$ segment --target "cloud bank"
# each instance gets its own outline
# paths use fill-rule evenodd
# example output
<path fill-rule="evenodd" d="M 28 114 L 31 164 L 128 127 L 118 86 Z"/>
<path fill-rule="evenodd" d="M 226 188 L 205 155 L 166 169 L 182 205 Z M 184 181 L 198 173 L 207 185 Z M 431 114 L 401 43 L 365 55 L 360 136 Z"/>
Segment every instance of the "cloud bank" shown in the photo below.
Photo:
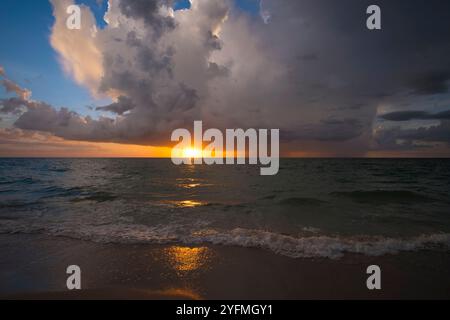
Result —
<path fill-rule="evenodd" d="M 64 70 L 78 83 L 89 89 L 94 96 L 107 96 L 115 100 L 112 104 L 97 107 L 99 118 L 84 117 L 66 108 L 56 108 L 45 103 L 30 100 L 31 93 L 16 87 L 6 79 L 2 82 L 7 90 L 16 93 L 17 97 L 2 100 L 2 112 L 19 114 L 15 127 L 25 130 L 37 130 L 72 140 L 114 142 L 149 145 L 166 145 L 173 129 L 181 127 L 190 128 L 194 120 L 202 120 L 206 126 L 221 128 L 249 127 L 280 128 L 283 140 L 292 149 L 328 152 L 332 154 L 363 155 L 372 150 L 416 148 L 416 140 L 448 143 L 448 122 L 450 66 L 450 3 L 442 1 L 378 1 L 384 15 L 382 31 L 370 31 L 365 28 L 366 10 L 371 1 L 291 0 L 262 0 L 260 16 L 254 17 L 239 10 L 231 0 L 191 0 L 191 9 L 174 11 L 170 0 L 110 0 L 105 19 L 107 25 L 104 29 L 97 28 L 95 18 L 88 7 L 82 6 L 82 30 L 70 30 L 65 27 L 66 7 L 74 2 L 70 0 L 52 0 L 55 23 L 52 29 L 50 41 Z M 422 120 L 435 121 L 425 126 L 419 126 Z"/>

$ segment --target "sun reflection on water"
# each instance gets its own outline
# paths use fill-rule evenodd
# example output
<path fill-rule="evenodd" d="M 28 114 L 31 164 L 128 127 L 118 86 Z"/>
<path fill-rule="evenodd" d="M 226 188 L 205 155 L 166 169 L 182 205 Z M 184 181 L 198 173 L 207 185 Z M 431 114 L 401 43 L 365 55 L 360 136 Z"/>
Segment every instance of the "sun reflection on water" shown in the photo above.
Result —
<path fill-rule="evenodd" d="M 168 288 L 170 289 L 160 290 L 162 291 L 157 291 L 158 294 L 162 295 L 164 299 L 185 299 L 198 300 L 202 299 L 202 297 L 194 291 L 190 289 L 182 288 Z"/>
<path fill-rule="evenodd" d="M 189 189 L 198 187 L 202 184 L 198 183 L 190 183 L 192 184 L 187 184 L 183 185 L 183 187 Z"/>
<path fill-rule="evenodd" d="M 182 200 L 184 201 L 180 201 L 176 202 L 176 205 L 180 207 L 189 208 L 190 208 L 201 206 L 205 204 L 199 201 L 189 200 Z"/>
<path fill-rule="evenodd" d="M 207 266 L 209 264 L 212 254 L 210 249 L 206 247 L 195 247 L 193 248 L 189 247 L 173 246 L 166 249 L 166 253 L 169 262 L 172 268 L 179 272 L 188 272 L 195 271 Z"/>

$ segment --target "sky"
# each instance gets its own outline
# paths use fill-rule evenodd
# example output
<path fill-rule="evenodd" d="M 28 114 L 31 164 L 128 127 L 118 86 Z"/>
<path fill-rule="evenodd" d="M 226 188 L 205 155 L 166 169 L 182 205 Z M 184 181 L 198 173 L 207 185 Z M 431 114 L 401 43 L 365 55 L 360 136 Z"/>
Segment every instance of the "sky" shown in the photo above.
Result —
<path fill-rule="evenodd" d="M 0 7 L 0 156 L 96 156 L 101 157 L 170 156 L 170 133 L 177 128 L 191 128 L 194 120 L 202 120 L 207 128 L 280 128 L 282 156 L 309 157 L 450 157 L 450 2 L 437 0 L 425 1 L 375 1 L 381 8 L 382 30 L 366 29 L 366 8 L 374 1 L 356 0 L 333 1 L 329 0 L 82 0 L 29 0 L 25 1 L 3 0 Z M 82 30 L 68 30 L 66 8 L 72 4 L 82 5 Z"/>

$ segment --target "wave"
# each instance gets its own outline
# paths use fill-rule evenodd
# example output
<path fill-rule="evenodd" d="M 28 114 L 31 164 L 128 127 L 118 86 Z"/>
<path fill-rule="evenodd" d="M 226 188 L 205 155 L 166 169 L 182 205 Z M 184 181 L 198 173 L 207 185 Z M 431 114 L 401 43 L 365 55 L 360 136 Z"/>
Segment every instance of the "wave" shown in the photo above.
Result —
<path fill-rule="evenodd" d="M 283 205 L 294 206 L 318 206 L 326 203 L 326 202 L 315 198 L 295 197 L 281 200 L 279 203 Z"/>
<path fill-rule="evenodd" d="M 214 231 L 210 231 L 193 240 L 220 245 L 229 245 L 247 247 L 253 247 L 267 249 L 279 254 L 293 258 L 310 258 L 319 257 L 335 259 L 340 258 L 346 253 L 357 254 L 361 254 L 371 256 L 378 256 L 386 254 L 394 254 L 404 251 L 414 251 L 442 247 L 450 248 L 450 234 L 440 234 L 422 235 L 414 238 L 406 239 L 387 238 L 383 237 L 360 238 L 320 236 L 306 237 L 297 238 L 292 236 L 260 230 L 253 230 L 237 228 L 225 233 Z"/>
<path fill-rule="evenodd" d="M 67 172 L 71 170 L 68 168 L 51 168 L 53 169 L 48 169 L 48 171 L 53 172 L 54 172 L 62 173 Z"/>
<path fill-rule="evenodd" d="M 405 190 L 372 190 L 370 191 L 361 191 L 339 192 L 333 192 L 329 195 L 340 197 L 347 198 L 360 202 L 377 203 L 383 202 L 384 203 L 407 202 L 409 203 L 414 202 L 432 202 L 436 199 L 414 192 Z"/>
<path fill-rule="evenodd" d="M 103 202 L 112 201 L 118 199 L 118 196 L 108 192 L 94 192 L 90 194 L 83 197 L 78 197 L 71 200 L 73 202 L 92 201 L 100 203 Z"/>
<path fill-rule="evenodd" d="M 16 184 L 25 185 L 29 185 L 34 184 L 40 182 L 40 180 L 35 178 L 23 178 L 21 179 L 0 181 L 0 185 Z"/>
<path fill-rule="evenodd" d="M 15 233 L 42 234 L 53 236 L 60 236 L 100 243 L 143 244 L 166 244 L 181 243 L 185 245 L 202 245 L 207 244 L 244 247 L 265 249 L 281 255 L 293 258 L 324 258 L 337 259 L 342 257 L 346 254 L 360 254 L 370 256 L 378 256 L 388 254 L 396 254 L 400 252 L 409 251 L 444 249 L 450 250 L 450 234 L 442 233 L 423 235 L 411 238 L 395 238 L 367 236 L 363 237 L 346 237 L 317 235 L 305 237 L 298 237 L 272 232 L 260 230 L 237 228 L 227 231 L 201 228 L 192 230 L 186 230 L 186 226 L 180 225 L 165 225 L 149 226 L 123 223 L 88 225 L 83 226 L 64 223 L 42 224 L 31 223 L 25 224 L 18 224 L 11 220 L 0 220 L 0 234 L 7 234 Z"/>
<path fill-rule="evenodd" d="M 40 203 L 39 201 L 32 201 L 28 202 L 19 200 L 10 200 L 12 201 L 8 201 L 0 202 L 0 209 L 6 209 L 21 208 L 25 208 L 30 207 L 34 205 L 36 205 Z"/>
<path fill-rule="evenodd" d="M 49 186 L 41 189 L 38 193 L 42 199 L 52 198 L 57 197 L 67 197 L 71 199 L 68 201 L 75 202 L 90 201 L 99 202 L 103 202 L 116 200 L 119 197 L 114 194 L 109 192 L 99 191 L 93 191 L 91 186 L 83 187 L 65 187 L 53 186 Z"/>

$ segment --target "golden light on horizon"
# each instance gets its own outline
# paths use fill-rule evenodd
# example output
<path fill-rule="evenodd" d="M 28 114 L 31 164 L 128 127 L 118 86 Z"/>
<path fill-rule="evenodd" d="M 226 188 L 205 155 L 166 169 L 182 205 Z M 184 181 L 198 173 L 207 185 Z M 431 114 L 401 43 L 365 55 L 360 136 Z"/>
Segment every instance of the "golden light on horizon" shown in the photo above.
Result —
<path fill-rule="evenodd" d="M 68 158 L 171 158 L 171 146 L 155 146 L 100 142 L 72 141 L 57 137 L 39 133 L 35 133 L 29 137 L 7 141 L 5 142 L 0 150 L 0 156 L 5 157 L 45 157 Z M 33 148 L 28 147 L 32 144 Z"/>
<path fill-rule="evenodd" d="M 200 158 L 223 158 L 228 156 L 230 157 L 234 157 L 238 156 L 239 158 L 239 153 L 231 151 L 225 150 L 214 150 L 216 149 L 211 150 L 207 148 L 204 149 L 200 148 L 191 147 L 183 148 L 178 148 L 174 147 L 171 151 L 172 156 L 175 158 L 197 159 Z"/>
<path fill-rule="evenodd" d="M 185 158 L 201 158 L 203 154 L 202 150 L 193 148 L 185 148 L 187 149 L 183 149 L 182 153 L 182 157 Z"/>

